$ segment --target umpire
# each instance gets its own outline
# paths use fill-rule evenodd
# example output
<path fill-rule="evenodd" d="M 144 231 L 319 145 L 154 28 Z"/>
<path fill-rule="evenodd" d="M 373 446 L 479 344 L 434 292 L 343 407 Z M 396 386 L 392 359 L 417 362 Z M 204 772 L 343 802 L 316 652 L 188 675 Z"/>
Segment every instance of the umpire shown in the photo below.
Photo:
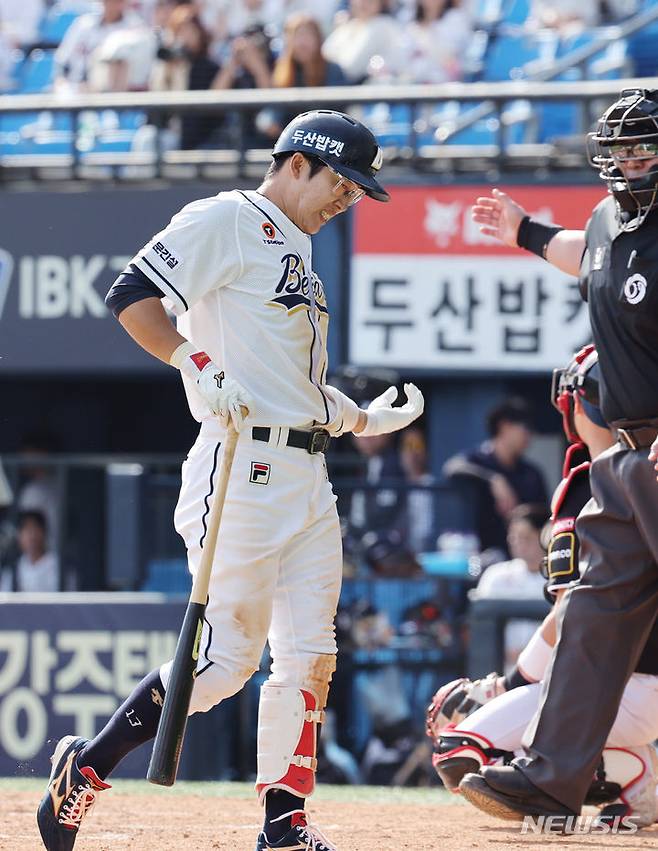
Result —
<path fill-rule="evenodd" d="M 592 498 L 576 521 L 585 571 L 582 582 L 567 593 L 555 649 L 538 711 L 523 739 L 529 755 L 515 760 L 512 766 L 484 768 L 481 775 L 467 774 L 460 788 L 479 808 L 503 818 L 516 819 L 524 815 L 571 815 L 579 812 L 616 714 L 626 681 L 634 670 L 658 612 L 658 486 L 653 462 L 658 459 L 658 90 L 627 89 L 599 120 L 596 131 L 589 136 L 590 159 L 607 185 L 609 196 L 595 207 L 584 231 L 571 231 L 533 221 L 519 205 L 497 189 L 489 197 L 477 199 L 472 215 L 484 233 L 537 254 L 567 273 L 579 276 L 583 298 L 588 302 L 593 338 L 599 353 L 602 414 L 616 432 L 617 442 L 594 461 L 591 470 Z M 658 674 L 657 658 L 643 673 Z"/>

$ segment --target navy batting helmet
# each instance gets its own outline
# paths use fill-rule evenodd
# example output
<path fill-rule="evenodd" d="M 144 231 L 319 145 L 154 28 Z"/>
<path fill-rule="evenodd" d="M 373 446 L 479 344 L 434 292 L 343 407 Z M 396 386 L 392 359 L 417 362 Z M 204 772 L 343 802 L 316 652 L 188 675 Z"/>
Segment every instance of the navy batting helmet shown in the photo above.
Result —
<path fill-rule="evenodd" d="M 299 152 L 316 158 L 335 171 L 363 188 L 368 196 L 379 201 L 386 202 L 391 198 L 375 177 L 382 164 L 382 151 L 374 135 L 365 125 L 348 115 L 333 110 L 315 110 L 300 114 L 285 127 L 275 144 L 272 155 Z"/>

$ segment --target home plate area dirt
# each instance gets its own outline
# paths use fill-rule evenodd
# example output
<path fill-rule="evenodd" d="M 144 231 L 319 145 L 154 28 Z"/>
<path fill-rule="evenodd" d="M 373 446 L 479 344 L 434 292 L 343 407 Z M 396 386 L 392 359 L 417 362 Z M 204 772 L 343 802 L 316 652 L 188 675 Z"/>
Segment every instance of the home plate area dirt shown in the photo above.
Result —
<path fill-rule="evenodd" d="M 461 800 L 438 789 L 403 790 L 367 787 L 324 787 L 309 801 L 308 814 L 340 851 L 400 851 L 404 849 L 455 851 L 516 848 L 520 851 L 552 851 L 559 848 L 581 851 L 585 848 L 632 850 L 658 848 L 658 825 L 631 835 L 592 834 L 558 835 L 521 834 L 520 825 L 491 819 Z M 118 781 L 113 791 L 101 795 L 95 810 L 86 818 L 75 845 L 75 851 L 227 851 L 254 851 L 262 813 L 247 784 L 179 784 L 173 789 L 159 789 L 144 783 Z M 42 849 L 34 814 L 46 782 L 3 779 L 0 783 L 0 850 L 5 851 L 29 851 Z"/>

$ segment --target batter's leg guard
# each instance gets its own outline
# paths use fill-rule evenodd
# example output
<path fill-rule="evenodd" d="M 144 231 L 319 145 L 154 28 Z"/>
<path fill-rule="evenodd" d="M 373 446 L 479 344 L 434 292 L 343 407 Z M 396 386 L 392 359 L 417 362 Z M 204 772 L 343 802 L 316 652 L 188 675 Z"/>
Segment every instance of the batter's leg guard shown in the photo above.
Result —
<path fill-rule="evenodd" d="M 317 737 L 317 727 L 324 722 L 324 713 L 314 693 L 307 689 L 265 683 L 261 689 L 259 709 L 258 744 L 258 768 L 256 788 L 262 804 L 269 789 L 284 789 L 300 797 L 310 796 L 315 788 Z"/>
<path fill-rule="evenodd" d="M 602 756 L 605 779 L 620 789 L 615 801 L 602 808 L 598 821 L 611 825 L 615 823 L 623 829 L 623 821 L 631 820 L 638 827 L 645 827 L 654 823 L 657 817 L 656 790 L 658 779 L 658 756 L 652 744 L 631 748 L 621 748 L 609 747 L 604 749 Z"/>
<path fill-rule="evenodd" d="M 502 756 L 506 753 L 494 748 L 493 744 L 478 734 L 447 728 L 438 740 L 432 758 L 433 765 L 444 785 L 449 791 L 457 793 L 462 778 L 468 773 L 477 773 L 483 765 L 490 763 L 495 758 Z"/>

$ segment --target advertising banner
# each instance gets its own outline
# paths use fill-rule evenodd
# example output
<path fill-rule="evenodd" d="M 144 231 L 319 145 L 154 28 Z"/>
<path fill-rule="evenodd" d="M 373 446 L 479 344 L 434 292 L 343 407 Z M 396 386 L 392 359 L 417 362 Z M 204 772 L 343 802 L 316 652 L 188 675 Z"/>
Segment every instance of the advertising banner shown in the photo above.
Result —
<path fill-rule="evenodd" d="M 49 770 L 49 758 L 58 739 L 67 734 L 92 738 L 147 673 L 172 657 L 185 607 L 184 602 L 155 602 L 144 596 L 140 602 L 119 603 L 116 594 L 94 603 L 84 602 L 84 595 L 77 598 L 82 602 L 33 603 L 9 602 L 21 597 L 6 595 L 0 606 L 0 775 L 46 775 Z M 149 746 L 130 758 L 120 772 L 124 776 L 144 776 L 150 753 Z"/>
<path fill-rule="evenodd" d="M 545 372 L 569 359 L 574 350 L 590 340 L 587 308 L 581 298 L 577 281 L 528 252 L 508 247 L 480 233 L 470 216 L 475 197 L 490 194 L 490 186 L 452 187 L 394 187 L 390 204 L 360 204 L 356 210 L 353 259 L 351 269 L 349 360 L 364 367 L 383 366 L 408 370 Z M 583 229 L 593 207 L 605 194 L 598 187 L 514 187 L 508 193 L 536 218 L 576 229 Z"/>

